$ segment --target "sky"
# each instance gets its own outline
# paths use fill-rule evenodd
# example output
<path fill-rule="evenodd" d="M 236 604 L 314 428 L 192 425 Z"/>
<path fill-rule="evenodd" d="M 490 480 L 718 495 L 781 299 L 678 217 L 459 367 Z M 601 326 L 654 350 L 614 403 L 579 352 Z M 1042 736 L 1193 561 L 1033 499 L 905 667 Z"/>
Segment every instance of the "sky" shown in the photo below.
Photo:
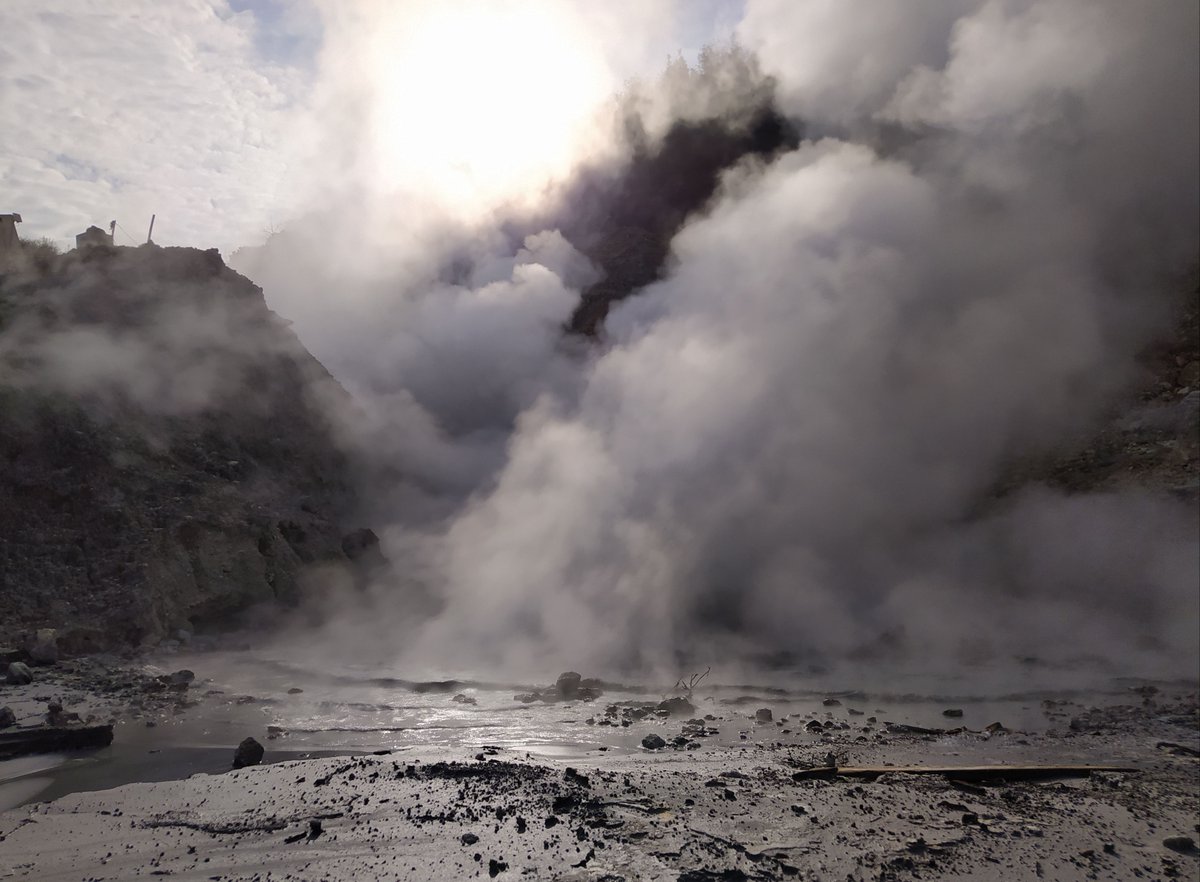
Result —
<path fill-rule="evenodd" d="M 117 221 L 116 244 L 144 242 L 152 213 L 157 215 L 153 238 L 161 244 L 220 248 L 226 255 L 237 246 L 255 244 L 305 210 L 304 155 L 296 149 L 312 134 L 311 111 L 329 60 L 320 57 L 329 22 L 345 17 L 338 5 L 318 0 L 4 0 L 0 10 L 0 160 L 0 211 L 21 213 L 23 239 L 50 237 L 66 248 L 85 227 Z M 742 0 L 663 0 L 655 5 L 661 26 L 621 42 L 627 51 L 605 57 L 613 83 L 660 70 L 669 54 L 680 52 L 691 59 L 705 42 L 728 38 L 741 15 Z M 370 2 L 341 6 L 368 9 Z M 564 4 L 582 10 L 591 4 Z"/>

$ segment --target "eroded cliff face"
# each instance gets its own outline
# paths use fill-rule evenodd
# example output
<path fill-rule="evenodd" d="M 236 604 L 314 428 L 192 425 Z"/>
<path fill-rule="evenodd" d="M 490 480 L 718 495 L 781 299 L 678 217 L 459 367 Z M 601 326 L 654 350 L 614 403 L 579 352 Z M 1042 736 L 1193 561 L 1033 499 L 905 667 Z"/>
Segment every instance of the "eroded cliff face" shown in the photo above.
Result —
<path fill-rule="evenodd" d="M 266 304 L 258 286 L 226 267 L 216 251 L 146 246 L 72 252 L 42 270 L 0 276 L 0 639 L 14 639 L 36 627 L 57 627 L 68 652 L 153 644 L 176 630 L 217 627 L 254 604 L 295 601 L 314 565 L 347 563 L 343 540 L 350 485 L 329 415 L 346 394 Z"/>

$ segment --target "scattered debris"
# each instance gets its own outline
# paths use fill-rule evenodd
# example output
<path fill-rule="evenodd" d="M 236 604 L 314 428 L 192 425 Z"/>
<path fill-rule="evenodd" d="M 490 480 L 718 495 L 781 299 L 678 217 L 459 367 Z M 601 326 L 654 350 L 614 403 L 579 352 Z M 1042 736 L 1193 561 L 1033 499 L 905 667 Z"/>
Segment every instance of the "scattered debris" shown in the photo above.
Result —
<path fill-rule="evenodd" d="M 1136 772 L 1134 768 L 1105 765 L 1014 765 L 998 764 L 989 766 L 894 766 L 848 767 L 826 766 L 800 770 L 792 774 L 793 780 L 841 777 L 871 779 L 887 774 L 941 775 L 955 781 L 970 782 L 999 780 L 1014 781 L 1044 780 L 1057 778 L 1086 777 L 1096 772 Z"/>

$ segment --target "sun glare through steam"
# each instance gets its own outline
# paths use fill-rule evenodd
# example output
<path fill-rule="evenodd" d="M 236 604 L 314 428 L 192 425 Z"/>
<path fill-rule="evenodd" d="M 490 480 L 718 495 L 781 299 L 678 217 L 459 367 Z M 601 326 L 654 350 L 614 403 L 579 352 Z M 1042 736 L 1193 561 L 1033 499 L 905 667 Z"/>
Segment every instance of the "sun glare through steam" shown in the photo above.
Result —
<path fill-rule="evenodd" d="M 531 203 L 548 184 L 566 173 L 587 145 L 596 108 L 612 93 L 613 81 L 596 44 L 589 39 L 583 24 L 558 3 L 475 3 L 432 4 L 415 16 L 411 11 L 380 23 L 373 40 L 372 75 L 375 160 L 385 187 L 401 190 L 417 185 L 442 203 L 441 207 L 468 216 L 481 213 L 501 203 Z"/>

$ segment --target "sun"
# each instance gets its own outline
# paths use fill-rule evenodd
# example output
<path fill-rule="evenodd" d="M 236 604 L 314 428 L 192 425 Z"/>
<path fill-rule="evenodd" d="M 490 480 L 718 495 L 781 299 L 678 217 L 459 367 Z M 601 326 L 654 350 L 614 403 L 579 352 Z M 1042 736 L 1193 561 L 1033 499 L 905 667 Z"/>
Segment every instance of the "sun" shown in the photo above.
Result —
<path fill-rule="evenodd" d="M 396 12 L 379 23 L 369 60 L 372 86 L 372 131 L 374 160 L 385 186 L 402 190 L 417 186 L 448 209 L 467 215 L 488 210 L 501 203 L 532 203 L 548 184 L 564 175 L 593 140 L 595 112 L 611 93 L 614 84 L 599 47 L 566 4 L 536 0 L 471 0 L 420 5 L 395 4 Z"/>

